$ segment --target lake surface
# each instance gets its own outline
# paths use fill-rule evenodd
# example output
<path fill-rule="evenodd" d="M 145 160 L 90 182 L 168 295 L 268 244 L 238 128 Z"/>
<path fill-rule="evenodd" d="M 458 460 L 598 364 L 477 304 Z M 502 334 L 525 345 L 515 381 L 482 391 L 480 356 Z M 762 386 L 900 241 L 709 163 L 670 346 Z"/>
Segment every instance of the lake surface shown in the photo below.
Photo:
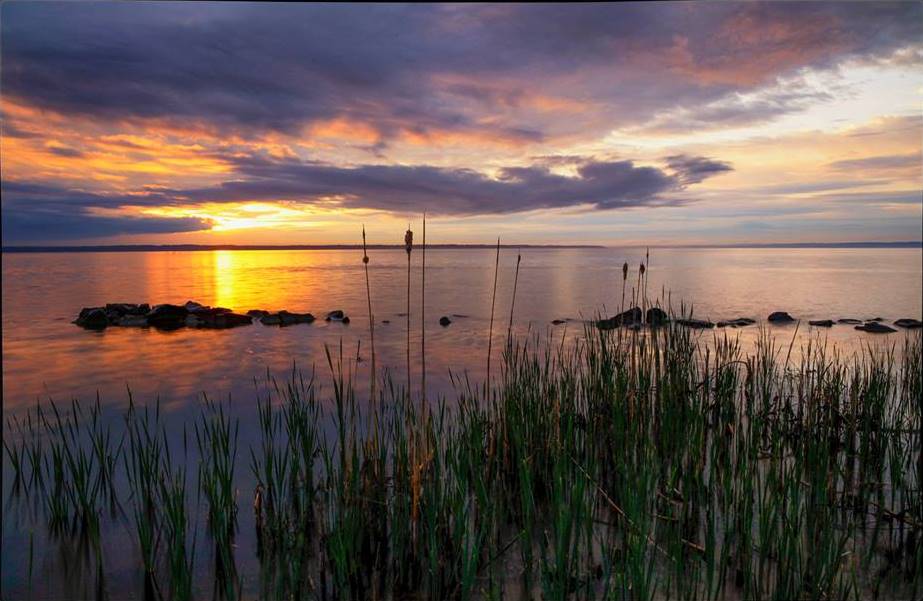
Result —
<path fill-rule="evenodd" d="M 237 481 L 241 508 L 238 548 L 246 591 L 256 591 L 252 512 L 247 511 L 254 485 L 248 466 L 248 446 L 258 444 L 254 385 L 269 373 L 285 378 L 294 365 L 308 373 L 315 367 L 322 387 L 331 380 L 324 347 L 342 355 L 360 394 L 367 394 L 369 360 L 368 309 L 361 251 L 234 251 L 54 253 L 4 254 L 2 258 L 3 406 L 7 416 L 23 413 L 37 402 L 99 399 L 114 424 L 127 406 L 129 387 L 136 404 L 150 404 L 159 399 L 172 438 L 197 418 L 202 393 L 214 399 L 232 399 L 232 413 L 241 420 Z M 691 304 L 696 317 L 715 321 L 740 317 L 758 318 L 764 326 L 703 331 L 700 336 L 739 336 L 743 346 L 752 345 L 761 328 L 785 342 L 824 338 L 850 353 L 874 346 L 900 345 L 908 334 L 870 335 L 841 324 L 829 329 L 807 328 L 808 319 L 921 317 L 922 249 L 655 249 L 650 256 L 648 296 L 670 298 L 676 310 L 682 301 Z M 513 316 L 514 334 L 563 338 L 581 336 L 583 325 L 578 321 L 552 327 L 553 318 L 587 319 L 615 313 L 621 304 L 623 261 L 631 265 L 626 294 L 630 300 L 644 248 L 593 249 L 523 249 Z M 430 396 L 453 397 L 450 372 L 478 381 L 485 377 L 495 258 L 493 250 L 429 250 L 426 255 L 426 385 Z M 41 531 L 31 510 L 20 508 L 4 514 L 2 588 L 5 597 L 18 598 L 30 592 L 40 599 L 63 599 L 93 597 L 93 576 L 67 560 L 68 550 Z M 184 303 L 187 299 L 244 312 L 250 309 L 310 311 L 320 318 L 315 323 L 283 327 L 255 324 L 228 330 L 111 328 L 98 332 L 84 330 L 71 323 L 81 308 L 115 302 Z M 370 273 L 378 366 L 391 371 L 397 386 L 406 383 L 407 258 L 402 250 L 371 251 Z M 104 524 L 107 589 L 119 598 L 139 597 L 139 560 L 123 517 Z M 503 249 L 500 256 L 493 347 L 498 354 L 508 332 L 517 250 Z M 412 254 L 411 307 L 412 388 L 420 393 L 421 252 Z M 801 320 L 803 325 L 765 326 L 766 315 L 781 309 Z M 340 308 L 352 318 L 350 324 L 323 321 L 324 314 Z M 196 570 L 207 581 L 208 561 L 199 561 Z M 4 500 L 10 473 L 4 460 Z M 453 320 L 447 328 L 437 323 L 444 314 Z"/>
<path fill-rule="evenodd" d="M 254 377 L 288 374 L 293 365 L 328 375 L 325 345 L 351 359 L 362 357 L 353 377 L 366 382 L 370 356 L 366 288 L 360 251 L 232 251 L 3 254 L 3 408 L 14 412 L 41 399 L 93 399 L 98 392 L 103 404 L 124 404 L 128 386 L 138 402 L 160 400 L 164 408 L 182 408 L 202 393 L 243 402 L 252 397 Z M 798 336 L 823 336 L 843 347 L 896 342 L 905 334 L 869 335 L 842 324 L 829 329 L 806 328 L 808 319 L 921 317 L 922 249 L 655 249 L 650 259 L 648 297 L 669 297 L 676 310 L 684 300 L 698 317 L 715 321 L 743 316 L 764 320 L 771 311 L 783 310 L 804 321 Z M 494 272 L 495 251 L 483 249 L 431 250 L 426 253 L 426 383 L 431 394 L 451 393 L 449 371 L 484 378 Z M 556 318 L 587 318 L 616 312 L 621 304 L 623 261 L 630 263 L 627 295 L 630 299 L 644 249 L 633 248 L 523 249 L 514 312 L 514 331 L 519 337 L 530 331 L 560 337 L 565 328 L 549 325 Z M 255 325 L 228 330 L 109 328 L 101 332 L 86 331 L 71 323 L 81 308 L 115 302 L 183 303 L 189 299 L 242 312 L 252 309 L 310 311 L 320 318 L 314 323 L 283 327 Z M 403 250 L 372 251 L 370 271 L 378 366 L 391 370 L 398 384 L 406 383 L 406 341 L 407 263 Z M 517 250 L 503 249 L 500 256 L 493 348 L 502 347 L 509 323 Z M 412 380 L 419 382 L 421 319 L 421 252 L 412 254 L 411 291 Z M 322 320 L 332 309 L 342 309 L 352 318 L 349 325 Z M 726 331 L 746 343 L 757 336 L 757 327 Z M 790 341 L 794 326 L 770 328 Z M 454 322 L 444 329 L 437 321 L 445 314 Z M 569 323 L 569 334 L 580 334 L 581 324 Z"/>

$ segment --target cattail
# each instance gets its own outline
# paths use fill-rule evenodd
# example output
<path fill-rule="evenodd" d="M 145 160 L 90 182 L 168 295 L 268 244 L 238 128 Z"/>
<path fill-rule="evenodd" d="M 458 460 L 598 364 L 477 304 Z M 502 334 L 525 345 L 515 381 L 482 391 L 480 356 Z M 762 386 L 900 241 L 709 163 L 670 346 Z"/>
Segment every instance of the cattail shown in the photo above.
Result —
<path fill-rule="evenodd" d="M 624 304 L 626 285 L 629 268 L 627 260 L 623 265 L 622 271 L 623 275 L 623 279 L 622 298 L 620 312 L 624 312 Z"/>
<path fill-rule="evenodd" d="M 374 333 L 374 320 L 372 310 L 370 289 L 369 270 L 368 271 L 369 258 L 367 254 L 367 249 L 366 232 L 363 223 L 362 230 L 363 252 L 363 261 L 365 272 L 367 293 L 371 351 L 370 382 L 370 403 L 374 402 L 376 398 L 375 394 L 376 380 L 377 375 L 376 370 L 375 344 Z"/>
<path fill-rule="evenodd" d="M 410 224 L 408 224 L 408 229 L 405 234 L 404 242 L 407 255 L 407 289 L 406 334 L 407 338 L 406 351 L 407 379 L 407 393 L 409 401 L 411 386 L 411 374 L 410 351 L 411 344 L 410 331 L 410 309 L 411 287 L 411 254 L 413 246 L 413 233 L 410 228 Z"/>
<path fill-rule="evenodd" d="M 515 302 L 518 283 L 518 277 L 521 259 L 521 252 L 518 250 L 513 292 L 511 304 L 510 317 L 508 329 L 508 337 L 507 341 L 508 349 L 512 349 L 512 331 L 514 311 Z"/>
<path fill-rule="evenodd" d="M 492 330 L 494 319 L 494 314 L 497 284 L 499 265 L 500 239 L 498 236 L 496 251 L 495 276 L 493 289 L 490 320 L 488 341 L 487 366 L 486 384 L 489 388 L 490 379 L 492 346 Z"/>
<path fill-rule="evenodd" d="M 426 217 L 424 211 L 423 216 L 422 253 L 421 288 L 421 405 L 425 416 L 426 407 L 425 403 L 426 395 L 426 369 L 425 360 L 426 356 L 425 347 L 425 267 L 426 245 Z"/>

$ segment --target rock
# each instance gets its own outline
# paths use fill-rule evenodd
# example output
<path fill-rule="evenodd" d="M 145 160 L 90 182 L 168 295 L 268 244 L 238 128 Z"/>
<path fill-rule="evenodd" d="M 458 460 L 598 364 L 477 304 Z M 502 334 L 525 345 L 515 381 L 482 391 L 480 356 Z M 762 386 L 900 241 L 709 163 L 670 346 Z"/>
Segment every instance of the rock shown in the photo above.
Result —
<path fill-rule="evenodd" d="M 146 317 L 143 315 L 126 314 L 121 317 L 112 324 L 113 325 L 121 327 L 148 327 L 149 325 Z"/>
<path fill-rule="evenodd" d="M 142 304 L 122 303 L 108 303 L 105 308 L 107 314 L 115 314 L 118 316 L 129 315 L 142 316 L 146 314 L 150 311 L 150 306 L 146 303 Z"/>
<path fill-rule="evenodd" d="M 259 318 L 264 317 L 270 314 L 269 311 L 256 309 L 252 309 L 247 311 L 247 315 L 252 317 Z"/>
<path fill-rule="evenodd" d="M 342 320 L 340 321 L 344 324 L 348 324 L 350 323 L 350 319 L 348 316 L 344 316 Z"/>
<path fill-rule="evenodd" d="M 146 317 L 149 324 L 160 329 L 175 329 L 185 325 L 185 318 L 188 312 L 185 307 L 169 304 L 161 304 L 153 307 Z"/>
<path fill-rule="evenodd" d="M 341 310 L 329 311 L 325 319 L 327 321 L 342 321 L 345 317 L 345 313 Z"/>
<path fill-rule="evenodd" d="M 468 318 L 469 316 L 470 315 L 462 314 L 452 314 L 451 317 L 458 318 Z"/>
<path fill-rule="evenodd" d="M 598 320 L 596 324 L 599 329 L 606 330 L 613 329 L 620 326 L 626 325 L 630 325 L 641 322 L 642 316 L 642 310 L 638 307 L 633 307 L 628 310 L 607 319 Z"/>
<path fill-rule="evenodd" d="M 809 323 L 810 326 L 821 327 L 831 327 L 835 324 L 832 320 L 829 319 L 825 320 L 810 320 Z"/>
<path fill-rule="evenodd" d="M 744 327 L 755 324 L 756 322 L 754 319 L 741 317 L 731 320 L 722 321 L 718 322 L 717 327 L 726 327 L 728 326 L 736 328 L 739 327 Z"/>
<path fill-rule="evenodd" d="M 184 304 L 184 308 L 189 312 L 194 313 L 201 309 L 205 309 L 207 307 L 197 302 L 190 300 Z"/>
<path fill-rule="evenodd" d="M 715 327 L 715 324 L 709 321 L 694 319 L 678 319 L 674 322 L 680 325 L 696 329 L 706 329 Z"/>
<path fill-rule="evenodd" d="M 198 316 L 194 314 L 188 314 L 185 319 L 184 322 L 187 327 L 201 327 L 204 325 L 204 321 Z"/>
<path fill-rule="evenodd" d="M 386 319 L 381 321 L 382 324 L 390 324 L 390 320 L 389 320 Z"/>
<path fill-rule="evenodd" d="M 660 325 L 667 322 L 669 320 L 667 313 L 658 307 L 650 307 L 646 313 L 646 323 L 653 325 Z"/>
<path fill-rule="evenodd" d="M 195 327 L 215 329 L 225 329 L 244 325 L 248 325 L 252 323 L 252 317 L 248 315 L 237 314 L 232 312 L 228 312 L 206 313 L 201 312 L 189 314 L 186 319 L 186 324 L 191 327 Z"/>
<path fill-rule="evenodd" d="M 311 323 L 316 320 L 312 313 L 294 313 L 283 310 L 278 312 L 278 316 L 280 319 L 280 324 L 284 326 L 302 323 Z"/>
<path fill-rule="evenodd" d="M 100 330 L 104 329 L 111 323 L 105 309 L 98 307 L 83 308 L 73 323 L 87 329 Z"/>
<path fill-rule="evenodd" d="M 855 326 L 855 329 L 871 333 L 892 333 L 897 331 L 895 329 L 883 324 L 876 322 L 868 322 L 863 325 L 859 325 Z"/>
<path fill-rule="evenodd" d="M 911 329 L 915 329 L 923 327 L 923 322 L 915 319 L 909 318 L 902 318 L 895 321 L 894 324 L 900 327 Z"/>
<path fill-rule="evenodd" d="M 865 320 L 868 322 L 882 322 L 885 320 L 881 317 L 876 317 L 871 319 Z"/>
<path fill-rule="evenodd" d="M 795 321 L 793 317 L 786 312 L 782 311 L 777 311 L 770 314 L 767 319 L 769 322 L 776 323 L 787 323 Z"/>
<path fill-rule="evenodd" d="M 560 325 L 566 323 L 567 320 L 565 319 L 555 319 L 551 321 L 552 325 Z"/>
<path fill-rule="evenodd" d="M 844 324 L 848 324 L 852 325 L 856 324 L 860 324 L 864 323 L 861 320 L 849 318 L 842 318 L 837 320 L 837 323 Z"/>
<path fill-rule="evenodd" d="M 277 314 L 270 314 L 263 316 L 260 320 L 263 325 L 281 325 L 281 317 Z"/>
<path fill-rule="evenodd" d="M 443 316 L 439 319 L 439 323 L 442 327 L 446 327 L 452 323 L 452 321 L 447 316 Z"/>

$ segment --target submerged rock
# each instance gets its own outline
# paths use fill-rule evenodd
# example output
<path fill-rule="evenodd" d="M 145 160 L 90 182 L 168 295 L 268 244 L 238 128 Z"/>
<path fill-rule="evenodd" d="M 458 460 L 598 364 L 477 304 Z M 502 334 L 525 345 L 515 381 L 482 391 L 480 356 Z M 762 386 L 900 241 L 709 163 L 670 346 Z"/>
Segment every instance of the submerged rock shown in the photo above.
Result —
<path fill-rule="evenodd" d="M 290 325 L 304 323 L 313 323 L 316 319 L 314 315 L 310 313 L 295 313 L 284 310 L 278 312 L 280 320 L 280 325 Z"/>
<path fill-rule="evenodd" d="M 919 320 L 914 319 L 910 318 L 902 318 L 895 321 L 894 324 L 900 327 L 911 329 L 915 329 L 923 327 L 923 323 Z"/>
<path fill-rule="evenodd" d="M 261 318 L 266 316 L 270 314 L 270 312 L 265 310 L 256 309 L 252 309 L 247 311 L 247 315 L 257 318 Z"/>
<path fill-rule="evenodd" d="M 837 320 L 837 323 L 844 324 L 849 324 L 851 325 L 860 324 L 864 323 L 862 321 L 858 319 L 848 318 L 842 318 Z"/>
<path fill-rule="evenodd" d="M 832 320 L 828 319 L 826 320 L 810 320 L 809 325 L 817 327 L 831 327 L 835 324 Z"/>
<path fill-rule="evenodd" d="M 709 321 L 694 319 L 678 319 L 674 321 L 677 323 L 677 324 L 695 329 L 707 329 L 715 327 L 715 324 Z"/>
<path fill-rule="evenodd" d="M 787 323 L 795 321 L 795 320 L 791 315 L 786 312 L 782 311 L 777 311 L 770 314 L 767 319 L 769 322 L 778 323 Z"/>
<path fill-rule="evenodd" d="M 560 325 L 566 323 L 567 320 L 565 319 L 555 319 L 551 321 L 552 325 Z"/>
<path fill-rule="evenodd" d="M 876 322 L 869 322 L 862 325 L 855 326 L 855 329 L 871 333 L 892 333 L 898 331 L 889 326 Z"/>
<path fill-rule="evenodd" d="M 345 313 L 341 310 L 334 310 L 327 313 L 325 320 L 328 321 L 343 321 L 346 317 Z"/>
<path fill-rule="evenodd" d="M 439 323 L 442 327 L 446 327 L 452 323 L 452 321 L 447 316 L 443 316 L 439 319 Z"/>
<path fill-rule="evenodd" d="M 755 324 L 757 322 L 753 319 L 749 318 L 735 318 L 737 319 L 722 321 L 718 322 L 717 327 L 743 327 Z"/>

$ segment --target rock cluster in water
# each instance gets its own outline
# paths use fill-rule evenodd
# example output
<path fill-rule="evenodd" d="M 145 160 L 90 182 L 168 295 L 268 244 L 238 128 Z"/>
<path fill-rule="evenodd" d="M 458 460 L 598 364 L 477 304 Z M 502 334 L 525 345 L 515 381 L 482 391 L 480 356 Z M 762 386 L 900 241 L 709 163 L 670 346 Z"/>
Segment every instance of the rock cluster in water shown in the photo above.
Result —
<path fill-rule="evenodd" d="M 633 307 L 610 318 L 600 319 L 595 322 L 599 329 L 608 330 L 620 327 L 628 327 L 636 329 L 643 325 L 658 326 L 670 321 L 668 315 L 658 307 L 651 307 L 645 314 L 640 307 Z M 870 319 L 862 320 L 849 318 L 816 320 L 809 320 L 810 326 L 830 328 L 837 324 L 854 325 L 856 330 L 872 333 L 895 333 L 896 329 L 883 323 L 884 319 L 880 317 Z M 736 328 L 749 326 L 758 323 L 755 319 L 744 317 L 714 323 L 706 320 L 695 319 L 691 318 L 673 318 L 673 322 L 681 326 L 697 329 L 723 328 L 728 327 Z M 776 311 L 767 316 L 767 322 L 775 324 L 786 324 L 796 322 L 796 318 L 783 311 Z M 923 322 L 910 318 L 901 318 L 893 322 L 894 325 L 907 329 L 915 329 L 923 327 Z M 564 320 L 557 319 L 552 321 L 553 325 L 564 324 Z"/>
<path fill-rule="evenodd" d="M 227 308 L 207 306 L 190 300 L 183 305 L 163 304 L 151 306 L 146 303 L 139 304 L 125 303 L 111 303 L 101 307 L 90 307 L 82 309 L 73 323 L 90 330 L 101 330 L 111 326 L 122 327 L 153 327 L 163 330 L 174 330 L 184 327 L 214 329 L 224 329 L 251 324 L 255 318 L 262 324 L 284 326 L 315 322 L 315 317 L 310 313 L 298 313 L 282 310 L 274 313 L 265 310 L 253 309 L 244 314 L 238 314 Z M 328 314 L 327 321 L 337 321 L 349 324 L 349 318 L 339 309 Z"/>

